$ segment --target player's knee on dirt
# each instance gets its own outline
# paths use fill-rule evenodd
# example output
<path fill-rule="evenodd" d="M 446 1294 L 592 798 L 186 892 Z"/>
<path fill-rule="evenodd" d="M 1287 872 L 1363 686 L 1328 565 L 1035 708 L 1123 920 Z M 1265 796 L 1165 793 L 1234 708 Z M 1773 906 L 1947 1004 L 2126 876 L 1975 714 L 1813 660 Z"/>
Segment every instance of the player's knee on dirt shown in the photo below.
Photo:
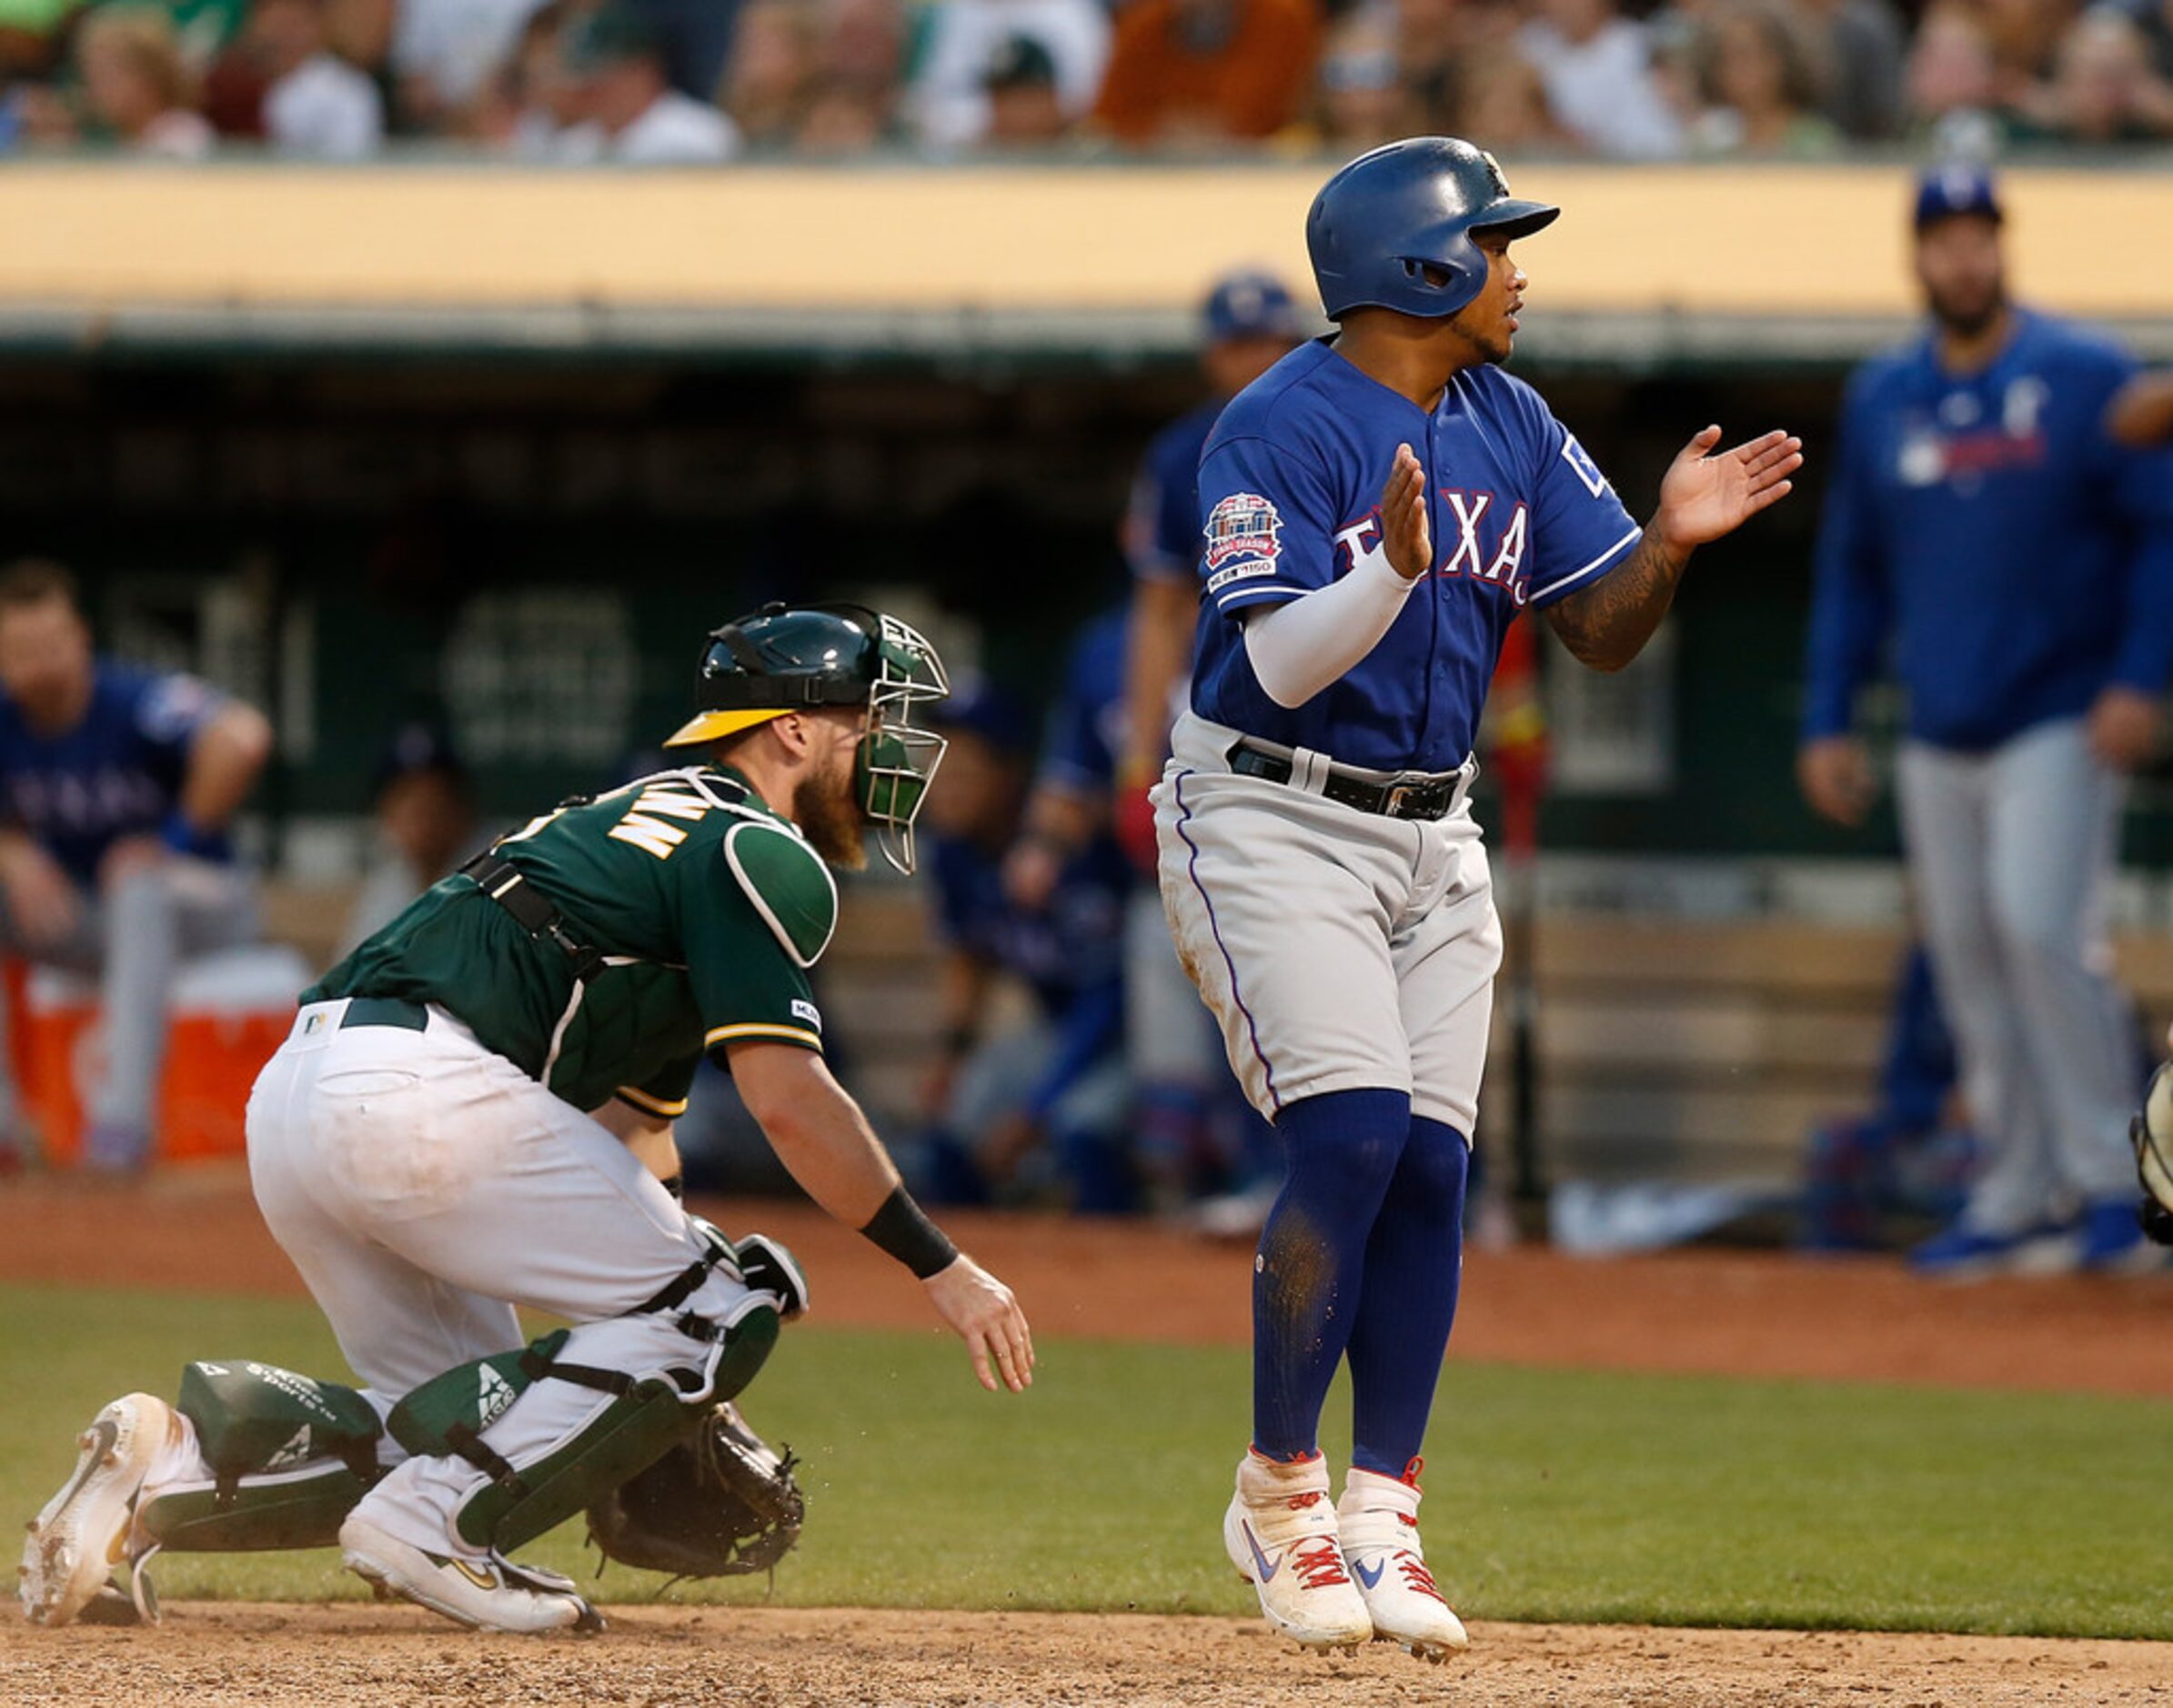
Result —
<path fill-rule="evenodd" d="M 739 1294 L 728 1319 L 689 1312 L 636 1314 L 556 1331 L 522 1349 L 458 1366 L 405 1396 L 387 1421 L 394 1439 L 412 1455 L 461 1457 L 488 1478 L 459 1506 L 454 1523 L 462 1539 L 508 1553 L 542 1534 L 640 1472 L 689 1436 L 719 1401 L 737 1396 L 758 1373 L 778 1336 L 779 1314 L 767 1298 Z M 528 1391 L 545 1382 L 568 1383 L 609 1396 L 579 1420 L 543 1442 L 487 1440 Z"/>
<path fill-rule="evenodd" d="M 198 1361 L 185 1367 L 176 1409 L 190 1421 L 212 1479 L 158 1489 L 139 1503 L 136 1519 L 145 1532 L 165 1550 L 192 1552 L 303 1548 L 333 1545 L 345 1515 L 380 1475 L 377 1452 L 383 1431 L 376 1408 L 357 1390 L 259 1362 Z"/>

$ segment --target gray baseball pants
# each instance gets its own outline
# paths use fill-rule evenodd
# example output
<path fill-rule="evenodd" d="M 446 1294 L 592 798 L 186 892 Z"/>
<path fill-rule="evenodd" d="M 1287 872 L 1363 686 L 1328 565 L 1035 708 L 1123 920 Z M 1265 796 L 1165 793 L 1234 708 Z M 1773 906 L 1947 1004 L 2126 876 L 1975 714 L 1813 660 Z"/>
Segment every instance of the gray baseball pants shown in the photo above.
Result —
<path fill-rule="evenodd" d="M 2127 1002 L 2111 980 L 2103 909 L 2117 854 L 2124 783 L 2092 756 L 2079 718 L 2039 724 L 1986 753 L 1960 752 L 1911 740 L 1899 752 L 1896 786 L 1908 864 L 1942 1005 L 1956 1040 L 1964 1092 L 1989 1155 L 1964 1217 L 1978 1231 L 2003 1236 L 2067 1218 L 2084 1202 L 2135 1196 L 2134 1167 L 2124 1135 L 2137 1092 L 2133 1029 Z"/>

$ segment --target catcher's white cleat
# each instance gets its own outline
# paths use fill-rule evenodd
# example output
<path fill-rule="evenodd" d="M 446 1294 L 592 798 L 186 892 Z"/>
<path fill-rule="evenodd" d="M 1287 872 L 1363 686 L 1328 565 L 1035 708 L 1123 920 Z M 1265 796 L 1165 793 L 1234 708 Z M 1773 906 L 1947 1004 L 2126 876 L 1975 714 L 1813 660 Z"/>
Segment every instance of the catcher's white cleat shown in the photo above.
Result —
<path fill-rule="evenodd" d="M 174 1409 L 155 1396 L 138 1392 L 124 1396 L 104 1407 L 78 1439 L 79 1456 L 71 1477 L 29 1525 L 19 1577 L 19 1593 L 30 1623 L 59 1627 L 76 1619 L 117 1572 L 125 1580 L 133 1574 L 128 1547 L 136 1501 L 162 1449 L 181 1427 Z"/>
<path fill-rule="evenodd" d="M 338 1532 L 345 1564 L 378 1591 L 390 1592 L 471 1628 L 535 1634 L 558 1630 L 601 1631 L 605 1622 L 578 1592 L 572 1581 L 558 1573 L 512 1564 L 495 1552 L 473 1559 L 430 1552 L 398 1540 L 359 1513 L 349 1514 Z"/>
<path fill-rule="evenodd" d="M 1318 1455 L 1293 1463 L 1275 1462 L 1250 1451 L 1237 1470 L 1235 1494 L 1224 1520 L 1225 1549 L 1241 1576 L 1254 1585 L 1264 1615 L 1275 1629 L 1308 1648 L 1323 1649 L 1363 1643 L 1374 1634 L 1365 1603 L 1345 1569 L 1324 1462 Z"/>
<path fill-rule="evenodd" d="M 1416 1517 L 1421 1493 L 1415 1479 L 1421 1462 L 1413 1459 L 1407 1481 L 1353 1468 L 1337 1511 L 1343 1558 L 1363 1595 L 1378 1640 L 1398 1643 L 1416 1657 L 1437 1663 L 1468 1647 L 1468 1635 L 1425 1565 Z"/>

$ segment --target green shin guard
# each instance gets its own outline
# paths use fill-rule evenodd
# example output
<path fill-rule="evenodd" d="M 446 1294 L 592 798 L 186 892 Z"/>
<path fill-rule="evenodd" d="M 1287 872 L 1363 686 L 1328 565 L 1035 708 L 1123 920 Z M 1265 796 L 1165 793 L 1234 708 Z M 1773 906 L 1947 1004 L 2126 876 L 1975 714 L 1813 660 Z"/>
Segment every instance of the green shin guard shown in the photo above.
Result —
<path fill-rule="evenodd" d="M 780 1326 L 775 1311 L 764 1305 L 750 1311 L 720 1337 L 714 1380 L 698 1403 L 665 1375 L 635 1380 L 621 1372 L 566 1363 L 557 1359 L 569 1334 L 561 1330 L 517 1352 L 497 1355 L 449 1371 L 403 1398 L 387 1421 L 393 1437 L 413 1455 L 458 1455 L 492 1478 L 461 1506 L 455 1522 L 468 1542 L 508 1553 L 558 1525 L 647 1467 L 688 1434 L 719 1400 L 733 1397 L 755 1377 L 775 1342 Z M 610 1392 L 612 1402 L 578 1432 L 527 1466 L 516 1468 L 479 1438 L 527 1388 L 548 1378 Z"/>
<path fill-rule="evenodd" d="M 165 1490 L 138 1504 L 137 1522 L 159 1546 L 173 1552 L 299 1549 L 335 1546 L 341 1523 L 376 1479 L 366 1482 L 342 1463 L 326 1462 L 291 1472 L 242 1479 L 230 1495 L 222 1495 L 216 1487 L 199 1484 Z"/>
<path fill-rule="evenodd" d="M 159 1547 L 176 1552 L 275 1550 L 333 1545 L 345 1515 L 379 1476 L 376 1448 L 382 1431 L 376 1411 L 363 1395 L 350 1388 L 254 1361 L 194 1362 L 185 1369 L 176 1409 L 191 1420 L 213 1480 L 163 1489 L 139 1503 L 136 1522 Z"/>
<path fill-rule="evenodd" d="M 408 1454 L 418 1457 L 454 1455 L 469 1457 L 480 1434 L 552 1368 L 571 1331 L 560 1329 L 513 1351 L 488 1356 L 451 1369 L 412 1390 L 396 1404 L 386 1422 L 390 1435 Z"/>
<path fill-rule="evenodd" d="M 550 1530 L 651 1463 L 689 1433 L 698 1415 L 684 1405 L 674 1384 L 654 1377 L 634 1383 L 569 1442 L 523 1471 L 504 1472 L 467 1501 L 457 1514 L 458 1531 L 467 1542 L 508 1552 Z"/>

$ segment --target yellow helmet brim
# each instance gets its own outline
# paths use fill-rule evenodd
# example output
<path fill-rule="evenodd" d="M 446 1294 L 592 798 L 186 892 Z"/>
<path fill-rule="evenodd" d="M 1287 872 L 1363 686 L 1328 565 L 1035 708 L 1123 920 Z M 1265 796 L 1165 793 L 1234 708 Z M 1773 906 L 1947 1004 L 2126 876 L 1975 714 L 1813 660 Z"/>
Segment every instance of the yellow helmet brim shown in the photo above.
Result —
<path fill-rule="evenodd" d="M 662 743 L 667 749 L 709 744 L 786 715 L 789 708 L 715 710 L 699 713 Z"/>

